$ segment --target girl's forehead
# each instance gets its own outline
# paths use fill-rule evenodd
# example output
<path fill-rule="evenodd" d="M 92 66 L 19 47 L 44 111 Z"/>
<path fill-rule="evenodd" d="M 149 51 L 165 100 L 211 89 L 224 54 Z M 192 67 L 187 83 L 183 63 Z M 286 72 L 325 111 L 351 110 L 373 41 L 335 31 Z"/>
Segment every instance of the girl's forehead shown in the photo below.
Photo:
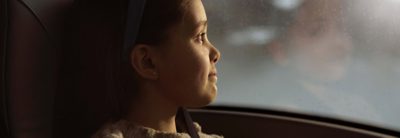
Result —
<path fill-rule="evenodd" d="M 185 22 L 195 25 L 199 23 L 200 22 L 207 20 L 207 19 L 206 15 L 205 10 L 201 1 L 202 0 L 192 0 L 187 6 L 185 9 L 186 9 L 185 13 L 185 17 L 184 18 Z"/>
<path fill-rule="evenodd" d="M 183 24 L 185 27 L 187 29 L 191 31 L 197 30 L 199 28 L 206 25 L 207 23 L 207 17 L 202 3 L 201 0 L 192 0 L 192 1 L 188 3 L 187 7 L 185 7 L 185 12 L 183 20 Z"/>

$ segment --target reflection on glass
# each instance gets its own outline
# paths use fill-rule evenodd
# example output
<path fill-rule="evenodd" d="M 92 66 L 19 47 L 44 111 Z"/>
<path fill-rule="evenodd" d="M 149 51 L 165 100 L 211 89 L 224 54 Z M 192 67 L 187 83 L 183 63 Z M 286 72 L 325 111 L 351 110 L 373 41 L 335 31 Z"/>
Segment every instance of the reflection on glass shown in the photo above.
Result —
<path fill-rule="evenodd" d="M 213 42 L 221 51 L 223 56 L 219 65 L 220 71 L 220 79 L 219 83 L 220 91 L 216 104 L 263 108 L 270 108 L 316 114 L 393 127 L 400 129 L 400 111 L 395 108 L 399 107 L 400 87 L 400 16 L 396 16 L 400 11 L 400 2 L 393 0 L 217 0 L 204 0 L 205 5 L 209 12 L 210 23 L 209 34 Z"/>
<path fill-rule="evenodd" d="M 344 1 L 340 0 L 326 0 L 310 1 L 305 1 L 298 9 L 291 24 L 287 26 L 286 31 L 276 40 L 267 45 L 268 52 L 272 55 L 273 60 L 281 68 L 280 72 L 274 73 L 281 76 L 289 74 L 289 76 L 281 77 L 275 85 L 276 89 L 284 90 L 284 93 L 289 93 L 293 96 L 284 95 L 283 99 L 293 99 L 290 101 L 298 101 L 286 103 L 291 108 L 309 108 L 315 110 L 327 112 L 336 115 L 345 115 L 349 117 L 362 116 L 369 119 L 380 120 L 379 116 L 375 109 L 371 106 L 363 96 L 342 90 L 340 85 L 335 84 L 344 79 L 348 72 L 353 46 L 351 38 L 344 25 L 344 16 L 342 13 L 344 7 Z M 284 106 L 285 103 L 279 103 Z M 291 89 L 287 89 L 288 85 Z"/>

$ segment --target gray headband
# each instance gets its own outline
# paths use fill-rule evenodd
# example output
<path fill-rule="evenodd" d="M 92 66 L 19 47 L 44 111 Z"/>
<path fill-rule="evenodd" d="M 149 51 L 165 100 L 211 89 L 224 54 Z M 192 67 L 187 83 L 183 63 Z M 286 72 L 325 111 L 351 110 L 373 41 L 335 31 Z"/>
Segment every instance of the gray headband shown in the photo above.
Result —
<path fill-rule="evenodd" d="M 142 18 L 143 13 L 146 2 L 146 0 L 129 0 L 128 4 L 128 8 L 126 16 L 126 22 L 125 35 L 123 47 L 123 52 L 124 57 L 127 57 L 132 46 L 134 45 L 138 35 Z"/>

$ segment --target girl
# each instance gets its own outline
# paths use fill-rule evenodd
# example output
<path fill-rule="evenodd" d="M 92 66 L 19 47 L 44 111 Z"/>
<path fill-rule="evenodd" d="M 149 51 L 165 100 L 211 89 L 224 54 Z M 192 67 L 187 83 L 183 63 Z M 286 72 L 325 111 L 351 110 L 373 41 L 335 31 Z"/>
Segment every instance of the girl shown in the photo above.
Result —
<path fill-rule="evenodd" d="M 118 111 L 114 115 L 113 121 L 95 133 L 92 137 L 109 137 L 113 138 L 132 137 L 170 137 L 175 138 L 198 137 L 221 137 L 216 135 L 209 135 L 202 133 L 198 124 L 194 123 L 196 133 L 192 134 L 182 133 L 177 131 L 177 126 L 175 121 L 178 110 L 182 107 L 201 107 L 210 103 L 215 99 L 217 92 L 217 75 L 216 64 L 220 57 L 220 53 L 209 41 L 207 37 L 207 18 L 201 0 L 147 0 L 144 9 L 138 33 L 136 40 L 132 46 L 127 49 L 128 53 L 121 67 L 120 75 L 123 79 L 120 80 L 124 90 L 119 92 L 114 92 L 115 100 L 118 104 Z M 193 124 L 188 124 L 189 129 Z"/>

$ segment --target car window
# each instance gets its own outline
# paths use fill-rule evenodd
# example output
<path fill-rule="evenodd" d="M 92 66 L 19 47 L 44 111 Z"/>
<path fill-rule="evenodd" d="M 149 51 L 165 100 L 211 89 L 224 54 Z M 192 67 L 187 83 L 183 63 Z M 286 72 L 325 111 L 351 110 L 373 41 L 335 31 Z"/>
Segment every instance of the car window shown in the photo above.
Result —
<path fill-rule="evenodd" d="M 375 125 L 400 130 L 400 111 L 398 110 L 400 93 L 400 17 L 396 13 L 400 13 L 400 1 L 396 0 L 203 0 L 208 13 L 209 27 L 208 34 L 211 41 L 222 53 L 222 58 L 218 65 L 219 84 L 219 95 L 214 105 L 221 105 L 273 109 L 311 114 Z"/>

